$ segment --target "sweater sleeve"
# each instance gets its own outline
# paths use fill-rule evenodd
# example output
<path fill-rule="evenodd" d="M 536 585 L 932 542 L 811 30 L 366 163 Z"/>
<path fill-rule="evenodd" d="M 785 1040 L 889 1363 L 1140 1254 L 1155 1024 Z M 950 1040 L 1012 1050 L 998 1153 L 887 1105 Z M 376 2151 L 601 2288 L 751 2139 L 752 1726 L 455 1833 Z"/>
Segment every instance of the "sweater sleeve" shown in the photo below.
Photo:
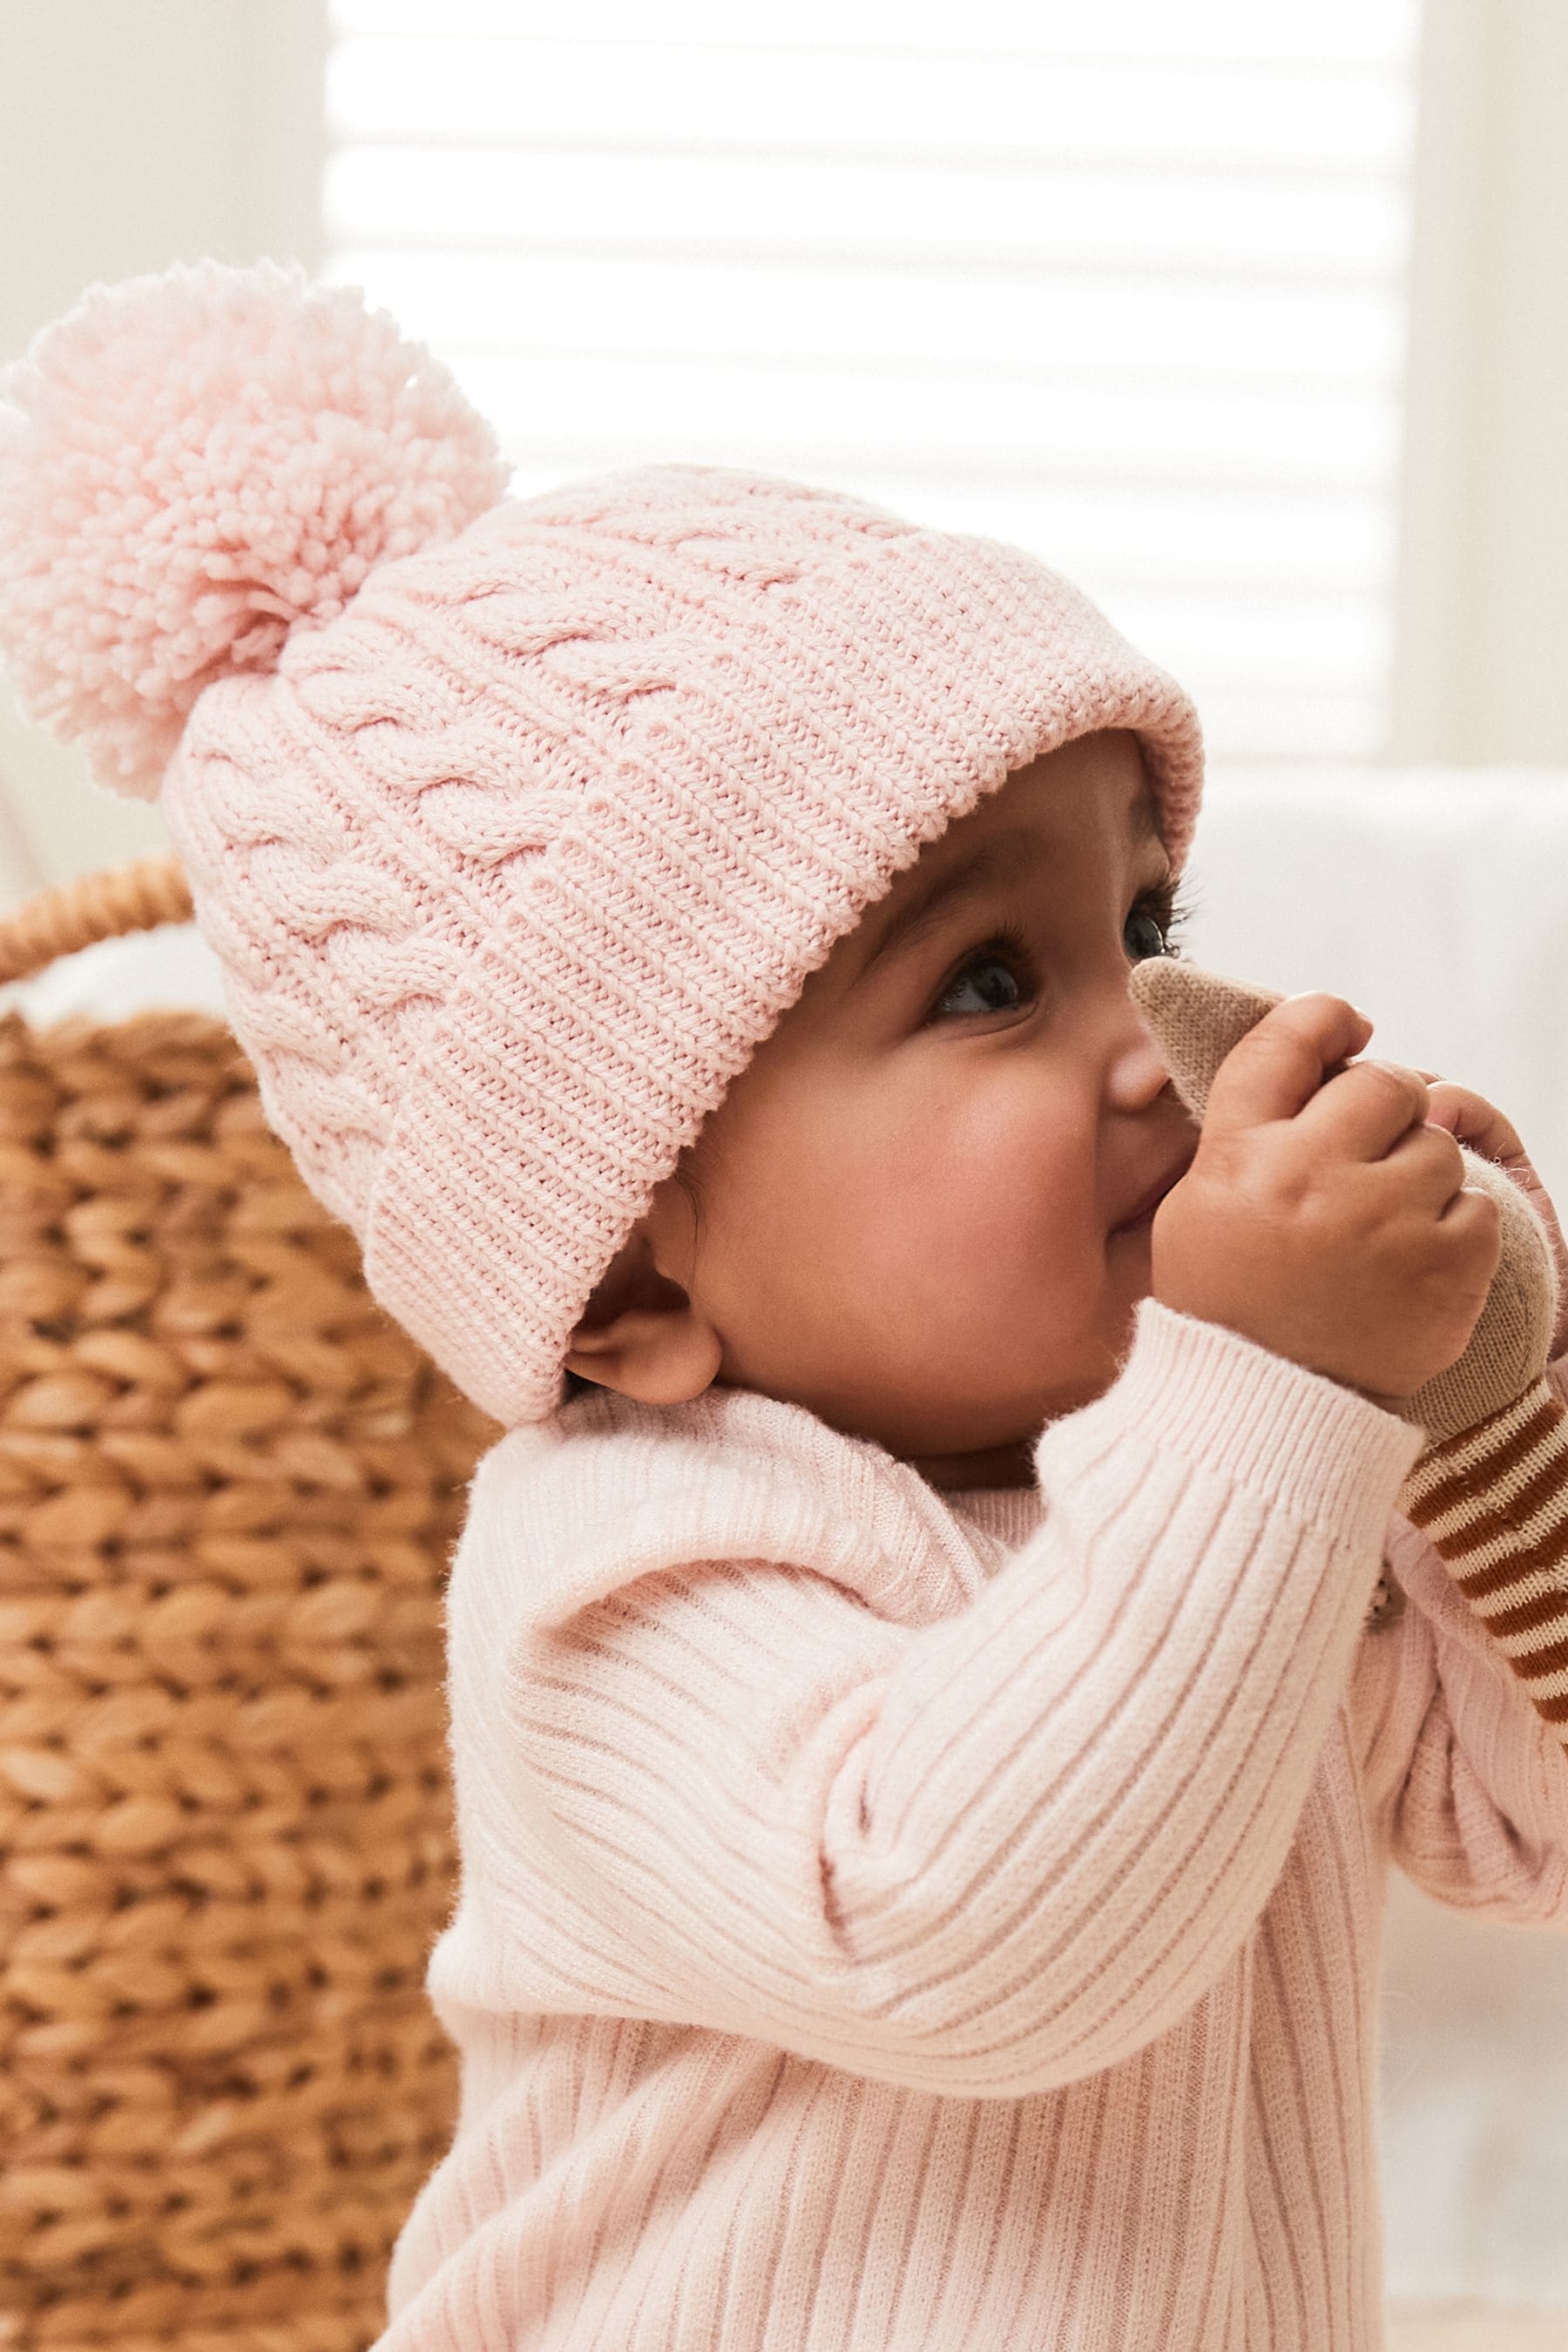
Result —
<path fill-rule="evenodd" d="M 697 1563 L 639 1577 L 549 1625 L 519 1623 L 504 1659 L 510 1836 L 526 1835 L 556 1916 L 616 2010 L 757 2038 L 857 2074 L 940 2095 L 1012 2097 L 1039 2093 L 1121 2062 L 1179 2021 L 1217 1980 L 1256 1923 L 1284 1866 L 1326 1735 L 1343 1696 L 1393 1507 L 1422 1433 L 1352 1392 L 1226 1329 L 1142 1299 L 1121 1376 L 1098 1401 L 1045 1427 L 1035 1449 L 1044 1521 L 958 1612 L 929 1624 L 894 1625 L 828 1578 L 762 1559 Z"/>
<path fill-rule="evenodd" d="M 1389 1558 L 1409 1605 L 1388 1631 L 1369 1635 L 1353 1669 L 1353 1702 L 1361 1727 L 1368 1798 L 1383 1823 L 1391 1858 L 1422 1890 L 1451 1907 L 1524 1926 L 1568 1926 L 1568 1751 L 1562 1725 L 1543 1718 L 1503 1650 L 1459 1590 L 1442 1555 L 1419 1530 L 1400 1517 L 1390 1531 Z M 1549 1368 L 1549 1385 L 1568 1404 L 1567 1355 Z"/>

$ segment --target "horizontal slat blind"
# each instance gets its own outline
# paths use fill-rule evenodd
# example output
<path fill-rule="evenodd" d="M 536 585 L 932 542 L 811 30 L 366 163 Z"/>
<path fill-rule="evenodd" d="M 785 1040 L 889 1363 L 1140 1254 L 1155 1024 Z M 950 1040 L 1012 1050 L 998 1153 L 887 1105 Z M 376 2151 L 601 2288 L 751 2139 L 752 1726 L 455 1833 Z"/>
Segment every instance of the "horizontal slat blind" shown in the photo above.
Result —
<path fill-rule="evenodd" d="M 356 283 L 439 352 L 500 432 L 522 496 L 577 475 L 665 458 L 734 464 L 839 486 L 925 521 L 1014 539 L 1072 577 L 1196 695 L 1218 760 L 1376 755 L 1386 730 L 1418 0 L 1324 0 L 1282 11 L 1239 0 L 967 0 L 963 5 L 802 0 L 784 17 L 714 0 L 576 0 L 569 15 L 524 0 L 331 0 L 326 275 Z"/>

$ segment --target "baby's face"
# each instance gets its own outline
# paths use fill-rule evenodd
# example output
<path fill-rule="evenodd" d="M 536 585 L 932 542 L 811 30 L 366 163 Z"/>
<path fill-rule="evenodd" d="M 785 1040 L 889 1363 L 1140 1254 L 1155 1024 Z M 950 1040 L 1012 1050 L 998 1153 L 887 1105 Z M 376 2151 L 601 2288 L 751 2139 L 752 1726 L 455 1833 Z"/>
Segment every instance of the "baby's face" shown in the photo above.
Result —
<path fill-rule="evenodd" d="M 1132 963 L 1163 950 L 1160 887 L 1170 867 L 1152 824 L 1155 804 L 1133 735 L 1119 730 L 1080 739 L 1017 772 L 921 850 L 814 972 L 684 1155 L 699 1191 L 699 1208 L 672 1176 L 595 1299 L 600 1312 L 640 1303 L 629 1356 L 616 1353 L 614 1321 L 566 1360 L 574 1371 L 658 1400 L 700 1392 L 710 1378 L 802 1404 L 846 1433 L 870 1438 L 946 1488 L 1032 1484 L 1032 1445 L 1044 1423 L 1103 1393 L 1131 1342 L 1135 1302 L 1150 1289 L 1150 1226 L 1114 1230 L 1154 1183 L 1194 1151 L 1198 1136 L 1127 992 Z M 984 873 L 900 934 L 900 920 L 977 851 L 992 853 Z M 662 1386 L 656 1359 L 662 1315 L 668 1345 Z M 637 1290 L 637 1254 L 652 1289 Z"/>

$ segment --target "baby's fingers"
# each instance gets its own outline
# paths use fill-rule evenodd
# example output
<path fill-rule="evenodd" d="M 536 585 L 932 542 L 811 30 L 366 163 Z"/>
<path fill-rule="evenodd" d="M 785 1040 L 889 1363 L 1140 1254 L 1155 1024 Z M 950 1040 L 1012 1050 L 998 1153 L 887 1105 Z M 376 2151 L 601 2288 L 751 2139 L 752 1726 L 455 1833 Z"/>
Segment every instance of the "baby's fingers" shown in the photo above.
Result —
<path fill-rule="evenodd" d="M 1501 1165 L 1526 1161 L 1523 1145 L 1512 1125 L 1498 1108 L 1473 1091 L 1425 1071 L 1417 1073 L 1429 1083 L 1428 1123 L 1446 1128 L 1458 1142 Z"/>
<path fill-rule="evenodd" d="M 1552 1361 L 1568 1351 L 1568 1244 L 1554 1205 L 1510 1121 L 1485 1098 L 1453 1082 L 1438 1080 L 1429 1085 L 1428 1123 L 1444 1127 L 1462 1144 L 1501 1167 L 1520 1187 L 1545 1226 L 1558 1283 L 1558 1319 L 1551 1342 Z"/>

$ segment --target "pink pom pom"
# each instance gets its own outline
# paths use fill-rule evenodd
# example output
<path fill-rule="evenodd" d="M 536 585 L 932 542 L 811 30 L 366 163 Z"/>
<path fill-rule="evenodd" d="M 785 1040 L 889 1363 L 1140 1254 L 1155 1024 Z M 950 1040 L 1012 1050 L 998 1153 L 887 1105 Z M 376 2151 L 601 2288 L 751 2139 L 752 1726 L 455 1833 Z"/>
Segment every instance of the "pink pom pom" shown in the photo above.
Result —
<path fill-rule="evenodd" d="M 503 495 L 508 476 L 493 434 L 444 367 L 350 287 L 309 289 L 302 271 L 265 262 L 244 269 L 209 262 L 91 289 L 0 381 L 0 646 L 26 711 L 67 737 L 82 737 L 100 782 L 153 799 L 194 701 L 212 679 L 238 668 L 270 669 L 291 625 L 335 618 L 374 565 L 452 537 Z"/>

